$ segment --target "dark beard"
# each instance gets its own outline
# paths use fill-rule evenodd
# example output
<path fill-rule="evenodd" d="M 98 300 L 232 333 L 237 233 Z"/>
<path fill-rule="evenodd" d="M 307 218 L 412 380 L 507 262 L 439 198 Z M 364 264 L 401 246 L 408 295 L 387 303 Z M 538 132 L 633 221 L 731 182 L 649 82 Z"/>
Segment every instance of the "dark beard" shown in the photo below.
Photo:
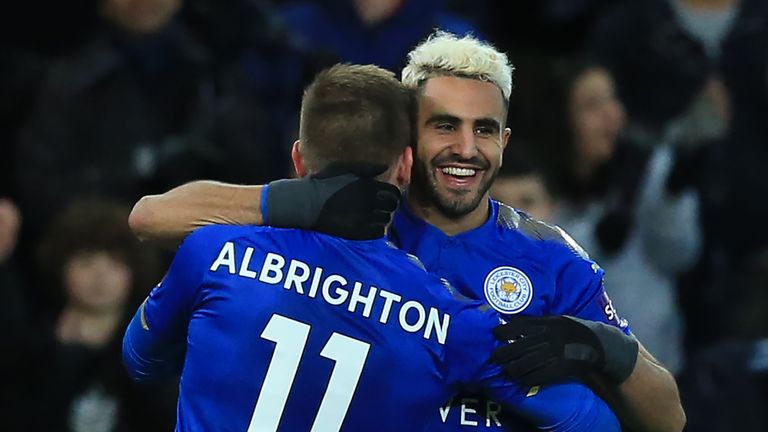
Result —
<path fill-rule="evenodd" d="M 498 169 L 495 170 L 487 180 L 482 181 L 475 197 L 467 201 L 460 199 L 471 192 L 465 192 L 460 194 L 458 199 L 445 198 L 439 194 L 437 187 L 437 181 L 427 163 L 416 163 L 414 167 L 412 184 L 418 191 L 418 196 L 427 201 L 424 203 L 433 206 L 445 216 L 451 219 L 458 219 L 470 213 L 476 209 L 490 188 L 498 173 Z"/>

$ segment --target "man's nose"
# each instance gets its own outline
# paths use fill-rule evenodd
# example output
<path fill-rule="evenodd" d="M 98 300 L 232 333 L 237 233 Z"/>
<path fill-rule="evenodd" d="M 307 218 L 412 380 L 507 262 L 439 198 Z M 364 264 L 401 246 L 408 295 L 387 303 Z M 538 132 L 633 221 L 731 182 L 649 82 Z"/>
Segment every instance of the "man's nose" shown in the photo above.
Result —
<path fill-rule="evenodd" d="M 477 146 L 476 137 L 474 133 L 474 129 L 470 127 L 464 127 L 462 130 L 452 148 L 453 153 L 465 159 L 469 159 L 477 155 L 478 151 Z"/>

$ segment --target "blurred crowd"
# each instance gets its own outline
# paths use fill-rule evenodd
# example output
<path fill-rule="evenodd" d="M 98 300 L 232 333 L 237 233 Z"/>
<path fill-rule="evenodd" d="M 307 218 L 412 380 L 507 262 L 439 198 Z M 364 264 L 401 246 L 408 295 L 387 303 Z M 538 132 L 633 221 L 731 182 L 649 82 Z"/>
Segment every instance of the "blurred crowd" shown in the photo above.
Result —
<path fill-rule="evenodd" d="M 509 54 L 516 68 L 509 118 L 512 138 L 492 194 L 497 199 L 564 228 L 606 271 L 606 290 L 639 339 L 678 377 L 690 431 L 768 429 L 768 330 L 768 204 L 768 194 L 768 40 L 768 0 L 271 0 L 31 0 L 8 5 L 0 18 L 0 244 L 0 325 L 5 347 L 0 358 L 0 430 L 138 431 L 171 430 L 174 421 L 175 382 L 139 387 L 130 382 L 119 361 L 121 334 L 133 311 L 160 277 L 169 257 L 136 241 L 126 225 L 130 205 L 143 195 L 159 193 L 190 180 L 203 178 L 242 183 L 261 183 L 290 175 L 288 151 L 295 136 L 302 89 L 316 72 L 337 62 L 373 63 L 399 73 L 409 50 L 436 28 L 487 39 Z"/>

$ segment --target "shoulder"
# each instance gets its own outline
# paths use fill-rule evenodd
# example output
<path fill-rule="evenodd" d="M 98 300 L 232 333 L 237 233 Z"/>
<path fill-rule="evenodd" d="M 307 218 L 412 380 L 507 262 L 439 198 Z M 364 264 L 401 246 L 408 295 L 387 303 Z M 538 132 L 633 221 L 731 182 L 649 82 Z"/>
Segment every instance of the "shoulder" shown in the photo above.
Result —
<path fill-rule="evenodd" d="M 569 235 L 560 227 L 531 217 L 525 213 L 501 203 L 498 203 L 497 225 L 502 229 L 502 235 L 509 236 L 519 235 L 528 240 L 530 244 L 547 250 L 547 252 L 588 260 L 589 256 L 585 250 Z"/>
<path fill-rule="evenodd" d="M 265 242 L 273 240 L 281 237 L 290 236 L 290 232 L 300 230 L 284 229 L 249 225 L 245 226 L 225 225 L 208 225 L 195 230 L 186 238 L 180 247 L 180 251 L 191 248 L 206 249 L 215 248 L 227 242 L 236 242 L 245 241 L 250 244 Z"/>
<path fill-rule="evenodd" d="M 194 231 L 185 239 L 184 244 L 190 243 L 195 244 L 212 240 L 221 239 L 234 239 L 240 237 L 247 236 L 250 232 L 254 232 L 263 227 L 251 226 L 221 225 L 208 225 L 203 227 L 199 228 Z"/>

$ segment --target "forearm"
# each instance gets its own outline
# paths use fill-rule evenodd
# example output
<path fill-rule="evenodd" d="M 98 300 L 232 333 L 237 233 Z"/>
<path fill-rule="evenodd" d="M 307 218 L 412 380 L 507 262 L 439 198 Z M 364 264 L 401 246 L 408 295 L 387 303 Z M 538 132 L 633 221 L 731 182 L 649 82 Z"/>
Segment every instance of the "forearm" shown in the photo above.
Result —
<path fill-rule="evenodd" d="M 130 376 L 136 381 L 154 381 L 177 375 L 181 372 L 184 358 L 185 338 L 173 344 L 159 339 L 144 325 L 142 317 L 142 306 L 135 315 L 128 327 L 124 336 L 122 352 L 124 364 Z"/>
<path fill-rule="evenodd" d="M 637 363 L 630 377 L 620 385 L 610 384 L 605 380 L 597 378 L 597 386 L 602 396 L 607 400 L 622 422 L 632 432 L 681 431 L 686 421 L 675 380 L 673 376 L 641 345 L 639 350 Z"/>
<path fill-rule="evenodd" d="M 212 224 L 228 224 L 233 225 L 262 224 L 261 204 L 261 194 L 263 186 L 254 186 L 234 185 L 211 181 L 195 181 L 178 187 L 160 195 L 145 196 L 136 203 L 129 217 L 129 224 L 136 235 L 142 240 L 177 245 L 190 233 L 200 227 Z"/>

